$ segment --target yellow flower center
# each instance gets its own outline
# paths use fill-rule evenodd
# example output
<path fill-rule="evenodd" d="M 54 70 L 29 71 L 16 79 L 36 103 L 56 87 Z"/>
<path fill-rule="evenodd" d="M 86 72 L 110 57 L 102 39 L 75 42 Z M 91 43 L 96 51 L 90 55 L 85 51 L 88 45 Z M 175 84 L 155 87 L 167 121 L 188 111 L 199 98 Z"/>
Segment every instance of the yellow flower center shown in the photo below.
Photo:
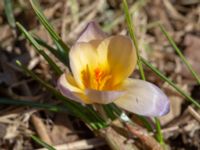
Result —
<path fill-rule="evenodd" d="M 86 88 L 88 88 L 98 90 L 110 90 L 112 89 L 112 85 L 110 81 L 111 81 L 111 75 L 107 69 L 101 67 L 97 67 L 90 71 L 88 67 L 88 65 L 85 70 L 82 71 L 82 80 L 85 87 Z"/>

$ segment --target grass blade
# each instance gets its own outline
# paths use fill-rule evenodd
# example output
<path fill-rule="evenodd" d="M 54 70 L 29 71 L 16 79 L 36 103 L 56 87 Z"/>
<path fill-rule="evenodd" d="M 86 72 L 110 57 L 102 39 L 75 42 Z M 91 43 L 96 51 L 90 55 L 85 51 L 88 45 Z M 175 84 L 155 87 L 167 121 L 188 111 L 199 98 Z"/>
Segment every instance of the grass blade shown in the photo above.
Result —
<path fill-rule="evenodd" d="M 155 73 L 163 80 L 165 81 L 170 85 L 179 93 L 183 96 L 189 101 L 195 105 L 196 107 L 200 108 L 200 104 L 190 96 L 182 90 L 174 83 L 164 75 L 156 68 L 150 64 L 150 63 L 145 60 L 146 59 L 141 58 L 141 61 Z"/>
<path fill-rule="evenodd" d="M 13 8 L 12 3 L 14 1 L 10 0 L 4 0 L 5 11 L 6 17 L 10 26 L 13 28 L 15 28 L 16 27 L 15 22 L 15 20 L 13 12 Z"/>
<path fill-rule="evenodd" d="M 92 108 L 91 110 L 88 106 L 84 106 L 79 103 L 75 102 L 76 101 L 70 100 L 68 99 L 59 92 L 53 87 L 49 84 L 47 83 L 36 75 L 31 71 L 29 70 L 22 64 L 18 61 L 16 61 L 17 64 L 20 68 L 34 79 L 41 83 L 44 87 L 45 87 L 54 95 L 60 100 L 62 100 L 67 110 L 73 115 L 79 118 L 80 118 L 94 129 L 96 129 L 103 128 L 107 126 L 106 122 L 99 116 L 97 112 L 95 112 Z"/>
<path fill-rule="evenodd" d="M 159 119 L 156 117 L 154 117 L 155 122 L 156 126 L 156 133 L 157 141 L 161 144 L 165 146 L 165 141 L 164 143 L 163 135 L 161 131 L 161 125 Z"/>
<path fill-rule="evenodd" d="M 125 14 L 126 20 L 128 27 L 129 33 L 134 44 L 136 51 L 138 61 L 137 61 L 139 69 L 141 76 L 142 79 L 145 80 L 145 76 L 144 72 L 140 58 L 139 49 L 136 36 L 134 31 L 134 27 L 131 19 L 131 15 L 130 15 L 128 7 L 127 2 L 126 0 L 123 0 L 123 7 Z"/>
<path fill-rule="evenodd" d="M 32 7 L 34 10 L 39 20 L 43 25 L 51 36 L 53 40 L 58 48 L 60 57 L 63 60 L 61 61 L 66 63 L 64 64 L 69 64 L 66 59 L 68 55 L 69 48 L 68 47 L 62 40 L 59 36 L 54 30 L 52 26 L 48 21 L 47 19 L 42 12 L 42 11 L 37 0 L 30 0 Z"/>
<path fill-rule="evenodd" d="M 48 104 L 36 102 L 25 100 L 15 100 L 1 97 L 0 100 L 0 104 L 8 105 L 23 106 L 27 106 L 39 109 L 43 109 L 55 112 L 67 112 L 67 110 L 63 107 L 51 104 Z"/>
<path fill-rule="evenodd" d="M 159 119 L 155 117 L 154 117 L 156 125 L 156 131 L 161 133 L 158 133 L 157 132 L 156 137 L 160 144 L 161 144 L 165 146 L 165 144 L 163 138 L 163 134 L 161 132 L 161 128 Z"/>
<path fill-rule="evenodd" d="M 72 111 L 73 113 L 75 109 L 76 111 L 77 107 L 76 109 L 74 105 L 73 107 L 73 103 L 75 105 L 77 105 L 77 106 L 79 109 L 81 105 L 79 107 L 79 104 L 73 101 L 68 101 L 68 99 L 66 98 L 57 91 L 54 87 L 47 83 L 36 75 L 31 71 L 26 68 L 23 64 L 20 63 L 22 62 L 16 61 L 17 64 L 20 68 L 34 79 L 38 81 L 40 83 L 50 91 L 57 97 L 65 101 L 68 105 L 69 110 L 74 110 Z M 83 109 L 85 108 L 83 108 L 82 107 L 80 111 Z"/>
<path fill-rule="evenodd" d="M 51 146 L 40 139 L 35 136 L 32 135 L 31 137 L 35 142 L 39 144 L 45 148 L 47 148 L 49 150 L 57 150 Z"/>
<path fill-rule="evenodd" d="M 53 46 L 48 45 L 46 42 L 35 35 L 33 35 L 34 39 L 36 40 L 39 45 L 47 49 L 57 58 L 64 64 L 66 63 L 67 57 L 66 57 L 64 61 L 63 58 L 61 58 L 59 53 L 57 49 L 52 47 Z"/>
<path fill-rule="evenodd" d="M 108 21 L 108 22 L 103 25 L 103 30 L 107 32 L 110 32 L 113 28 L 119 24 L 124 20 L 124 16 L 119 16 L 113 20 Z M 129 11 L 130 15 L 131 14 L 136 11 L 140 9 L 141 8 L 146 5 L 147 1 L 145 0 L 141 0 L 139 1 L 135 1 L 134 5 L 130 6 Z"/>
<path fill-rule="evenodd" d="M 62 71 L 60 69 L 48 55 L 42 50 L 40 46 L 35 40 L 26 30 L 20 23 L 16 23 L 17 26 L 29 41 L 35 48 L 37 52 L 43 56 L 45 58 L 49 64 L 53 69 L 57 75 L 61 75 L 62 73 Z"/>
<path fill-rule="evenodd" d="M 197 80 L 198 84 L 200 84 L 200 78 L 198 74 L 194 71 L 191 65 L 192 64 L 189 64 L 187 60 L 184 56 L 181 51 L 177 46 L 175 43 L 175 41 L 173 39 L 168 33 L 164 27 L 164 25 L 163 27 L 160 23 L 159 26 L 161 30 L 165 36 L 168 40 L 169 42 L 175 50 L 176 52 L 187 67 L 188 69 L 196 80 Z"/>

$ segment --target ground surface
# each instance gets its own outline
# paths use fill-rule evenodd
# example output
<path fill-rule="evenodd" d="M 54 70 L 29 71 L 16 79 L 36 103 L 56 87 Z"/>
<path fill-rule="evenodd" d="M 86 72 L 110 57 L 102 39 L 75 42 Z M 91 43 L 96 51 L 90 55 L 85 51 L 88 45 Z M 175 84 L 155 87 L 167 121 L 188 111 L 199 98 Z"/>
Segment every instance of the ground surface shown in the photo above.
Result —
<path fill-rule="evenodd" d="M 200 103 L 200 87 L 189 72 L 162 33 L 156 24 L 159 20 L 166 28 L 195 70 L 200 74 L 200 4 L 198 0 L 163 0 L 155 0 L 151 1 L 143 0 L 133 1 L 129 0 L 129 5 L 131 12 L 134 12 L 133 18 L 140 47 L 141 55 L 147 59 L 175 82 L 185 91 L 192 95 Z M 54 113 L 42 110 L 38 110 L 28 107 L 22 107 L 11 105 L 4 105 L 0 104 L 0 150 L 22 149 L 26 150 L 40 148 L 40 146 L 31 140 L 30 135 L 35 134 L 52 145 L 60 145 L 67 144 L 73 146 L 80 146 L 86 140 L 92 139 L 91 144 L 97 149 L 109 149 L 106 147 L 97 147 L 106 143 L 99 139 L 94 139 L 95 137 L 81 121 L 64 113 Z M 5 16 L 3 1 L 0 1 L 0 93 L 0 97 L 38 102 L 59 103 L 55 98 L 38 83 L 26 75 L 15 65 L 15 61 L 19 60 L 44 79 L 49 81 L 55 85 L 57 77 L 52 72 L 43 58 L 37 54 L 32 46 L 21 35 L 18 30 L 12 29 L 9 25 Z M 100 23 L 103 29 L 110 34 L 127 34 L 127 28 L 124 19 L 123 11 L 119 0 L 81 0 L 77 3 L 73 0 L 40 0 L 41 4 L 47 17 L 65 42 L 71 46 L 88 21 L 95 20 Z M 145 66 L 145 72 L 147 79 L 161 87 L 167 94 L 171 101 L 171 111 L 167 116 L 160 118 L 166 143 L 174 150 L 196 150 L 200 149 L 200 118 L 199 111 L 172 89 L 169 85 L 165 83 Z M 43 27 L 39 24 L 33 11 L 28 1 L 23 0 L 14 1 L 14 13 L 15 19 L 48 43 L 52 45 L 52 41 Z M 132 76 L 138 78 L 140 73 L 136 70 Z"/>

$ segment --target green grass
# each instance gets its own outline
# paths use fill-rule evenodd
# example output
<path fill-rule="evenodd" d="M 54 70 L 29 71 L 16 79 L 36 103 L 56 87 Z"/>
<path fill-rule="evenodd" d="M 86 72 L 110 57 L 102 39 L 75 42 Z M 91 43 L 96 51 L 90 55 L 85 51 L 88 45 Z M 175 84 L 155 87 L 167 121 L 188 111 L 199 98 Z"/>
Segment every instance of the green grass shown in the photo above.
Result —
<path fill-rule="evenodd" d="M 2 97 L 0 97 L 0 104 L 8 105 L 21 106 L 27 106 L 38 109 L 42 109 L 55 112 L 67 112 L 69 113 L 66 108 L 62 106 L 58 106 L 54 104 L 48 104 L 44 103 L 34 102 L 30 100 L 15 100 Z"/>
<path fill-rule="evenodd" d="M 64 43 L 60 37 L 55 31 L 53 27 L 49 22 L 45 16 L 44 15 L 37 0 L 30 0 L 31 4 L 32 7 L 35 12 L 36 16 L 37 14 L 38 19 L 48 32 L 52 38 L 52 39 L 57 47 L 57 53 L 60 59 L 64 64 L 68 65 L 69 63 L 67 58 L 68 58 L 69 47 Z"/>
<path fill-rule="evenodd" d="M 56 149 L 43 141 L 37 137 L 32 135 L 31 138 L 37 143 L 45 148 L 49 150 L 56 150 Z"/>
<path fill-rule="evenodd" d="M 197 80 L 198 84 L 200 84 L 200 79 L 199 75 L 195 72 L 191 65 L 187 60 L 184 55 L 183 55 L 181 51 L 178 47 L 173 39 L 166 30 L 160 23 L 159 26 L 162 32 L 168 40 L 171 45 L 179 56 L 183 62 L 186 66 L 187 68 L 196 80 Z"/>
<path fill-rule="evenodd" d="M 92 128 L 96 130 L 97 129 L 103 128 L 107 126 L 106 122 L 100 117 L 98 113 L 91 108 L 87 106 L 84 106 L 79 103 L 76 102 L 72 100 L 70 100 L 64 96 L 59 92 L 54 87 L 43 80 L 35 74 L 30 70 L 27 69 L 26 66 L 25 66 L 18 61 L 16 61 L 17 64 L 22 70 L 40 83 L 59 100 L 63 100 L 62 101 L 67 110 L 73 115 L 81 119 L 86 123 L 92 127 Z"/>
<path fill-rule="evenodd" d="M 42 49 L 35 39 L 31 36 L 21 24 L 17 22 L 16 24 L 17 26 L 20 30 L 25 36 L 34 47 L 39 54 L 41 54 L 52 68 L 57 75 L 61 75 L 62 73 L 61 69 L 57 66 L 55 62 L 46 54 L 44 50 L 42 50 Z"/>
<path fill-rule="evenodd" d="M 13 12 L 13 6 L 12 2 L 14 1 L 11 0 L 4 0 L 4 5 L 6 17 L 9 24 L 12 28 L 15 28 L 16 27 L 15 20 Z"/>
<path fill-rule="evenodd" d="M 128 27 L 129 33 L 134 44 L 136 51 L 138 61 L 137 61 L 140 73 L 142 79 L 145 80 L 145 76 L 144 71 L 140 58 L 140 54 L 137 40 L 134 29 L 134 26 L 132 22 L 130 13 L 128 7 L 126 0 L 123 0 L 123 7 L 125 14 L 126 20 Z"/>

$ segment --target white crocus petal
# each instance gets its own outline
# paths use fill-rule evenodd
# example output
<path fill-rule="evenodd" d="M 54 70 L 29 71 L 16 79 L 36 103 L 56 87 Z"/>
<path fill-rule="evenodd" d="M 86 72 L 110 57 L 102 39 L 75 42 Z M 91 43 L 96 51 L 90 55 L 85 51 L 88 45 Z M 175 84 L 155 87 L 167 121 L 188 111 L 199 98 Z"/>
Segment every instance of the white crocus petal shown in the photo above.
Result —
<path fill-rule="evenodd" d="M 124 109 L 130 112 L 132 112 L 140 115 L 149 116 L 162 116 L 168 113 L 169 111 L 169 101 L 167 97 L 158 87 L 153 84 L 142 80 L 132 79 L 130 79 L 130 78 L 126 80 L 124 84 L 124 88 L 127 90 L 127 94 L 126 92 L 125 95 L 115 101 L 115 104 Z"/>
<path fill-rule="evenodd" d="M 107 34 L 101 30 L 101 29 L 98 24 L 97 24 L 94 22 L 89 22 L 86 27 L 81 34 L 78 39 L 77 42 L 88 42 L 92 40 L 101 40 L 107 37 Z"/>
<path fill-rule="evenodd" d="M 90 89 L 86 89 L 85 93 L 90 101 L 94 103 L 103 104 L 108 104 L 112 102 L 120 97 L 125 94 L 125 91 L 101 91 Z"/>
<path fill-rule="evenodd" d="M 57 85 L 58 88 L 61 93 L 68 98 L 74 100 L 78 102 L 82 102 L 81 101 L 75 94 L 76 93 L 82 93 L 82 92 L 79 88 L 75 87 L 77 86 L 75 82 L 73 77 L 71 75 L 69 71 L 65 72 L 67 73 L 62 74 L 58 80 Z"/>

